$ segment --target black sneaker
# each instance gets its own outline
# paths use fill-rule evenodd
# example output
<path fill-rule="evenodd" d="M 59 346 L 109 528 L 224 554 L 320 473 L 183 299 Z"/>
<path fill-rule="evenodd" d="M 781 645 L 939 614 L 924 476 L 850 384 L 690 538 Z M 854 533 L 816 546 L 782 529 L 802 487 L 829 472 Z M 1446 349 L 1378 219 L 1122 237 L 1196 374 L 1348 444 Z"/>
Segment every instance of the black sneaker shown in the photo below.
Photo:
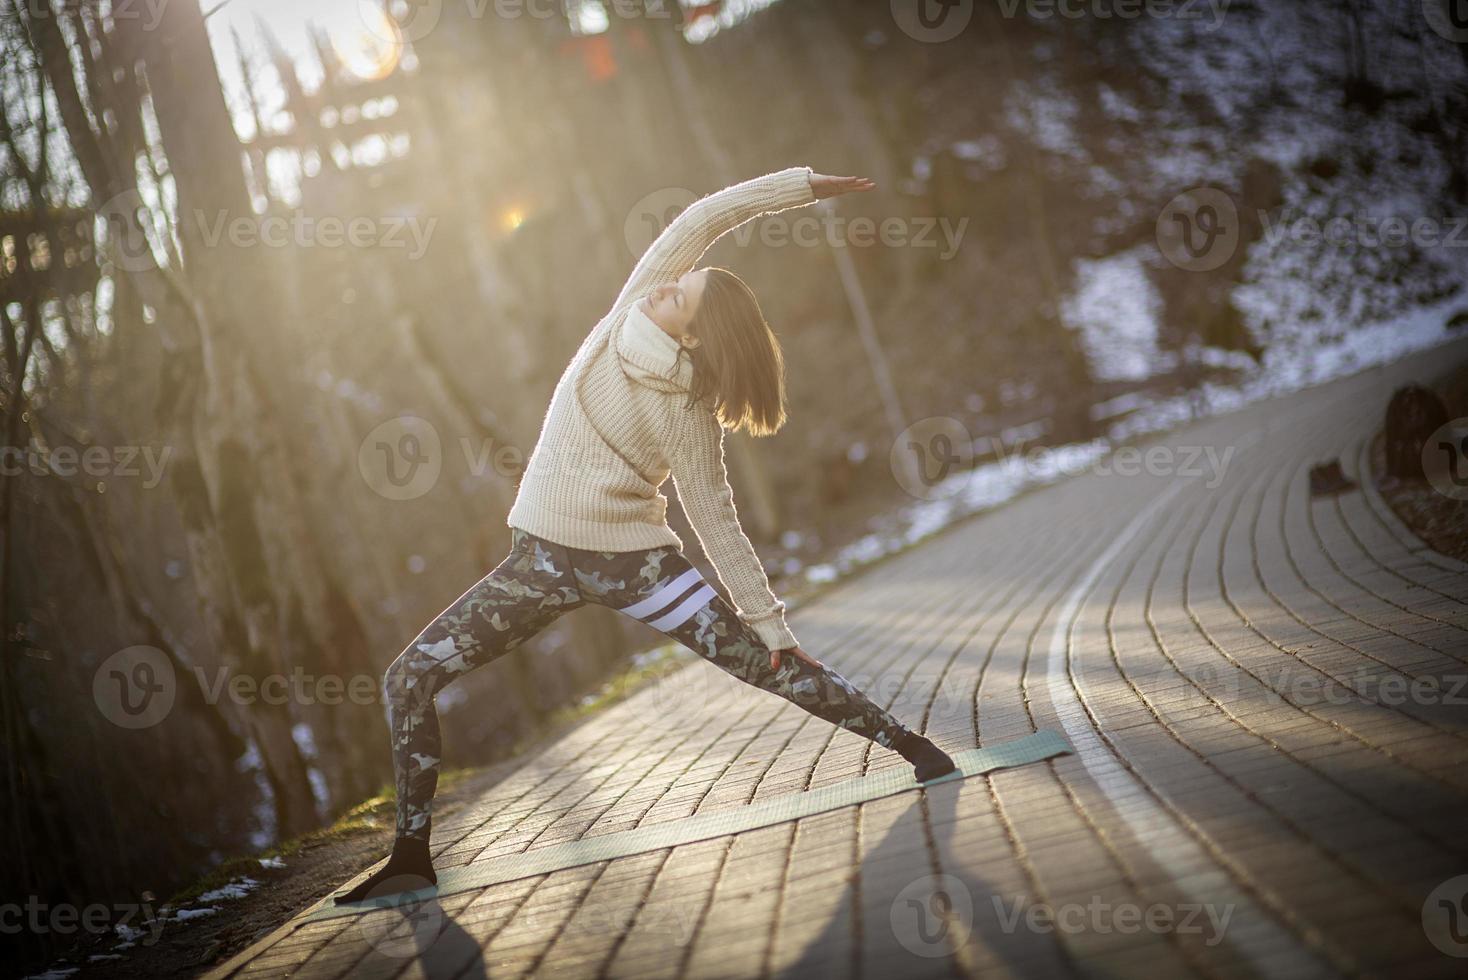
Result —
<path fill-rule="evenodd" d="M 956 771 L 956 767 L 951 758 L 926 737 L 915 732 L 909 732 L 893 748 L 908 761 L 914 765 L 914 774 L 917 781 L 923 783 L 948 775 Z"/>

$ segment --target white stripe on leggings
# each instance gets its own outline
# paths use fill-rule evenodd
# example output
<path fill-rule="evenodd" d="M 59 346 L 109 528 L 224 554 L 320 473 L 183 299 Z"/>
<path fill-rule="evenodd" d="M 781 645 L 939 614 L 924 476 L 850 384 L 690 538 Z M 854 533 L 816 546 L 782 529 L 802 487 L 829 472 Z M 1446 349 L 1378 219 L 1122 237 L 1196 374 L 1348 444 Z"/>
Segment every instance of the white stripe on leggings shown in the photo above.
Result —
<path fill-rule="evenodd" d="M 718 593 L 706 583 L 666 615 L 648 622 L 651 627 L 665 632 L 683 624 L 708 603 Z"/>
<path fill-rule="evenodd" d="M 701 573 L 695 568 L 689 568 L 678 577 L 635 604 L 619 611 L 635 618 L 642 619 L 659 611 L 671 603 L 695 582 L 702 581 Z"/>

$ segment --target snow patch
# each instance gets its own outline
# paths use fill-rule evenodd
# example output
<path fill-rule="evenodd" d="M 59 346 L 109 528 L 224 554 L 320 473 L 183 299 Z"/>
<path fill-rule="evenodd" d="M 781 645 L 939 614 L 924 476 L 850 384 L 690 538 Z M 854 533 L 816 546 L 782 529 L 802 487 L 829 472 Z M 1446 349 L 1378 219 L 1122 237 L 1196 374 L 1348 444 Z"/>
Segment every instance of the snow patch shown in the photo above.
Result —
<path fill-rule="evenodd" d="M 124 942 L 115 948 L 128 948 L 147 933 L 143 928 L 130 926 L 125 923 L 119 922 L 114 925 L 114 931 Z"/>
<path fill-rule="evenodd" d="M 1000 459 L 954 474 L 930 488 L 929 497 L 876 519 L 882 527 L 839 551 L 831 561 L 806 568 L 805 580 L 816 585 L 832 582 L 860 566 L 914 544 L 961 519 L 998 506 L 1031 489 L 1083 473 L 1129 439 L 1178 427 L 1200 418 L 1232 412 L 1258 400 L 1294 393 L 1378 364 L 1384 364 L 1453 339 L 1445 325 L 1455 313 L 1468 310 L 1468 302 L 1454 298 L 1352 331 L 1337 342 L 1303 352 L 1273 352 L 1238 384 L 1208 383 L 1176 397 L 1155 397 L 1140 393 L 1118 397 L 1105 403 L 1109 417 L 1130 412 L 1108 430 L 1107 436 L 1089 442 L 1037 448 L 993 446 Z"/>
<path fill-rule="evenodd" d="M 224 900 L 237 900 L 245 897 L 258 886 L 259 882 L 252 878 L 245 876 L 232 880 L 219 888 L 200 894 L 198 901 L 208 903 Z"/>
<path fill-rule="evenodd" d="M 1168 368 L 1171 362 L 1158 348 L 1162 299 L 1143 265 L 1139 248 L 1100 259 L 1081 259 L 1076 262 L 1076 289 L 1062 304 L 1062 316 L 1067 325 L 1080 330 L 1082 345 L 1094 378 L 1099 381 L 1143 380 Z"/>

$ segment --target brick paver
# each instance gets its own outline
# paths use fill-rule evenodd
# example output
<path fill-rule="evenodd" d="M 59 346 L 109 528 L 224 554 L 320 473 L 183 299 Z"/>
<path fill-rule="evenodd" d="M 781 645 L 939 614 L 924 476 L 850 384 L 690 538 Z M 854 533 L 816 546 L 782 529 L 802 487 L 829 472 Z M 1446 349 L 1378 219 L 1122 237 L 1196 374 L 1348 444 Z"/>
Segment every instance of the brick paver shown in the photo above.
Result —
<path fill-rule="evenodd" d="M 794 616 L 804 642 L 897 713 L 955 751 L 1051 728 L 1067 733 L 1077 754 L 753 831 L 446 896 L 409 921 L 390 911 L 284 927 L 217 971 L 217 976 L 827 976 L 1079 975 L 1234 976 L 1462 976 L 1467 962 L 1436 950 L 1422 928 L 1423 901 L 1442 881 L 1468 872 L 1468 686 L 1453 687 L 1468 668 L 1468 566 L 1431 551 L 1396 518 L 1369 484 L 1335 499 L 1308 498 L 1308 465 L 1333 455 L 1359 476 L 1391 390 L 1468 358 L 1461 342 L 1400 363 L 1183 428 L 1146 445 L 1234 451 L 1217 486 L 1187 475 L 1085 475 L 1030 494 L 953 528 L 841 585 Z M 697 663 L 583 725 L 435 829 L 441 867 L 748 804 L 905 763 L 894 755 Z"/>

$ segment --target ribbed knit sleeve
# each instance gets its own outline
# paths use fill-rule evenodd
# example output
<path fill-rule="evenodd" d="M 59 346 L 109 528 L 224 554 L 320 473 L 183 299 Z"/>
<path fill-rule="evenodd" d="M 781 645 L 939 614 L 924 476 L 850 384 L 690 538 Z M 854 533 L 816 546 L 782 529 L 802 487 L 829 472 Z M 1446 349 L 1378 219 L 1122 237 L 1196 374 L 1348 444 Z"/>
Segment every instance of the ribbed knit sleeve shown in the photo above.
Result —
<path fill-rule="evenodd" d="M 688 411 L 684 430 L 669 456 L 670 471 L 682 507 L 719 577 L 728 590 L 739 615 L 771 650 L 784 650 L 798 645 L 784 618 L 785 604 L 774 595 L 756 552 L 740 526 L 724 459 L 724 430 L 712 413 L 696 409 Z"/>
<path fill-rule="evenodd" d="M 759 215 L 813 203 L 816 199 L 810 185 L 811 167 L 790 168 L 741 182 L 695 201 L 676 217 L 644 253 L 618 296 L 614 309 L 660 285 L 671 282 L 692 269 L 705 251 L 722 235 Z"/>

